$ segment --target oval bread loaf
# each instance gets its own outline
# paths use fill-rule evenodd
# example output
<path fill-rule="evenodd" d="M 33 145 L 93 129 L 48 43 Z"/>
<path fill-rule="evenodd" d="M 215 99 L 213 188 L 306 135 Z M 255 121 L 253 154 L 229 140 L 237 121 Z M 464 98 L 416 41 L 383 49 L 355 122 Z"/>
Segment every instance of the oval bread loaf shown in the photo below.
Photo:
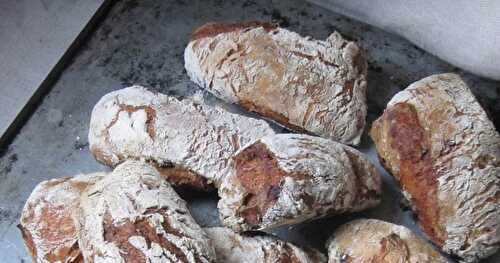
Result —
<path fill-rule="evenodd" d="M 376 205 L 380 202 L 381 181 L 380 174 L 372 164 L 358 151 L 348 146 L 323 138 L 297 134 L 280 134 L 264 137 L 239 150 L 232 158 L 231 172 L 225 179 L 219 189 L 220 200 L 218 205 L 222 223 L 238 232 L 249 230 L 261 230 L 289 224 L 293 224 L 335 214 L 359 211 Z"/>
<path fill-rule="evenodd" d="M 193 34 L 184 54 L 186 72 L 192 80 L 215 95 L 229 102 L 238 104 L 295 131 L 306 132 L 349 144 L 358 144 L 365 125 L 366 110 L 366 60 L 363 53 L 355 43 L 347 41 L 336 32 L 323 41 L 314 40 L 268 23 L 254 22 L 228 24 L 222 23 L 209 23 L 197 29 Z"/>
<path fill-rule="evenodd" d="M 234 232 L 227 228 L 220 227 L 204 228 L 204 230 L 212 241 L 215 248 L 217 258 L 217 262 L 226 263 L 245 263 L 249 262 L 268 263 L 323 263 L 327 261 L 326 257 L 320 252 L 314 249 L 306 248 L 301 248 L 291 243 L 283 241 L 271 235 L 263 233 L 254 233 L 239 234 Z"/>
<path fill-rule="evenodd" d="M 148 161 L 157 167 L 161 174 L 174 184 L 191 186 L 202 189 L 207 188 L 209 183 L 217 183 L 226 172 L 228 159 L 241 146 L 264 135 L 275 134 L 265 121 L 231 113 L 217 107 L 187 99 L 180 101 L 173 97 L 153 92 L 139 86 L 134 86 L 106 94 L 93 109 L 90 125 L 89 138 L 90 150 L 98 161 L 113 167 L 128 159 L 140 159 Z"/>
<path fill-rule="evenodd" d="M 346 262 L 369 263 L 373 262 L 382 263 L 445 263 L 449 261 L 444 257 L 425 241 L 419 237 L 406 227 L 374 219 L 358 219 L 345 224 L 335 231 L 332 237 L 327 243 L 329 263 L 342 263 Z"/>
<path fill-rule="evenodd" d="M 465 262 L 475 262 L 494 253 L 500 247 L 500 137 L 494 126 L 465 83 L 456 74 L 442 74 L 428 77 L 416 82 L 397 94 L 392 98 L 382 116 L 374 122 L 371 132 L 381 161 L 400 183 L 404 193 L 418 216 L 421 226 L 427 235 L 444 251 L 460 258 Z"/>
<path fill-rule="evenodd" d="M 52 263 L 61 262 L 72 263 L 83 262 L 78 243 L 75 223 L 72 216 L 73 212 L 78 209 L 81 192 L 104 176 L 104 172 L 86 175 L 80 175 L 73 177 L 63 177 L 42 182 L 35 188 L 26 202 L 21 216 L 19 228 L 21 229 L 22 235 L 27 248 L 34 262 L 41 263 Z"/>
<path fill-rule="evenodd" d="M 136 161 L 127 161 L 117 166 L 114 171 L 82 193 L 80 207 L 74 218 L 79 222 L 77 226 L 79 242 L 82 253 L 86 262 L 132 262 L 136 263 L 159 262 L 215 262 L 215 252 L 206 234 L 190 215 L 185 203 L 153 167 L 145 163 Z"/>

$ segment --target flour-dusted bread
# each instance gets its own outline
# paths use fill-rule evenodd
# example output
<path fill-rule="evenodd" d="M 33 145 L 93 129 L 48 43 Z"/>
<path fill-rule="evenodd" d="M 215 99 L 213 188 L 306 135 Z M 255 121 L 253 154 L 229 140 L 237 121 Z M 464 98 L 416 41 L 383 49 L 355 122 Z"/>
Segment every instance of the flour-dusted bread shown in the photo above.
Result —
<path fill-rule="evenodd" d="M 259 230 L 311 220 L 316 218 L 348 212 L 353 212 L 372 207 L 378 204 L 380 200 L 381 182 L 380 174 L 372 164 L 358 151 L 348 146 L 323 138 L 297 134 L 280 134 L 264 137 L 239 150 L 232 158 L 230 174 L 226 177 L 219 189 L 220 200 L 218 205 L 222 223 L 236 231 Z"/>
<path fill-rule="evenodd" d="M 332 237 L 327 243 L 328 256 L 329 258 L 328 263 L 342 263 L 346 262 L 369 263 L 375 262 L 380 263 L 444 263 L 449 262 L 444 257 L 425 241 L 419 237 L 406 227 L 374 219 L 358 219 L 345 224 L 335 231 Z"/>
<path fill-rule="evenodd" d="M 113 167 L 128 159 L 140 159 L 148 161 L 157 167 L 162 175 L 167 177 L 171 183 L 179 185 L 186 185 L 198 188 L 206 188 L 209 183 L 213 182 L 217 183 L 226 172 L 228 159 L 240 146 L 265 135 L 274 134 L 274 132 L 266 122 L 226 111 L 218 107 L 208 105 L 201 101 L 196 101 L 189 99 L 179 100 L 173 97 L 153 92 L 138 86 L 134 86 L 106 94 L 93 109 L 90 126 L 89 137 L 90 150 L 98 161 Z"/>
<path fill-rule="evenodd" d="M 22 235 L 29 252 L 34 262 L 41 263 L 52 263 L 61 262 L 70 263 L 83 262 L 78 243 L 76 229 L 72 214 L 79 207 L 80 194 L 84 189 L 91 185 L 104 176 L 103 172 L 86 175 L 80 175 L 73 177 L 64 177 L 41 182 L 33 191 L 26 203 L 22 212 L 19 228 L 21 229 Z"/>
<path fill-rule="evenodd" d="M 227 228 L 220 227 L 204 228 L 215 248 L 217 258 L 217 262 L 224 263 L 246 263 L 250 262 L 261 263 L 326 263 L 327 259 L 324 255 L 315 249 L 299 247 L 291 243 L 283 241 L 271 235 L 263 233 L 254 233 L 238 234 Z"/>
<path fill-rule="evenodd" d="M 190 262 L 194 263 L 215 262 L 215 251 L 206 234 L 190 215 L 185 203 L 161 176 L 155 168 L 143 162 L 133 161 L 127 161 L 115 168 L 113 172 L 83 192 L 81 198 L 80 207 L 76 215 L 79 243 L 85 262 L 132 262 L 136 263 L 159 262 Z"/>
<path fill-rule="evenodd" d="M 271 24 L 258 22 L 229 24 L 221 23 L 209 23 L 195 30 L 184 54 L 185 67 L 190 78 L 199 85 L 222 99 L 242 106 L 293 130 L 315 134 L 348 144 L 358 144 L 365 125 L 366 108 L 366 60 L 360 48 L 353 42 L 346 41 L 336 32 L 332 34 L 324 41 L 314 40 Z"/>
<path fill-rule="evenodd" d="M 465 83 L 456 74 L 442 74 L 428 77 L 414 83 L 406 89 L 395 95 L 380 118 L 374 122 L 371 133 L 381 161 L 400 183 L 405 195 L 411 203 L 423 229 L 432 240 L 446 252 L 459 257 L 466 262 L 475 262 L 494 253 L 500 247 L 500 137 L 494 126 Z"/>

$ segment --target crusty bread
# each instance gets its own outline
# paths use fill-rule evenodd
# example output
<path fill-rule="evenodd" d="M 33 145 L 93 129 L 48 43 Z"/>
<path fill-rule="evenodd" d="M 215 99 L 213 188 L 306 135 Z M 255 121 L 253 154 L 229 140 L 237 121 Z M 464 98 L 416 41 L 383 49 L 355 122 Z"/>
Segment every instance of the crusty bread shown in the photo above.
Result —
<path fill-rule="evenodd" d="M 442 74 L 428 77 L 414 83 L 394 96 L 381 117 L 374 122 L 371 133 L 381 161 L 400 183 L 405 195 L 411 203 L 423 229 L 432 240 L 446 252 L 459 257 L 466 262 L 475 262 L 494 253 L 500 247 L 500 137 L 494 126 L 465 83 L 456 74 Z"/>
<path fill-rule="evenodd" d="M 283 241 L 271 235 L 263 233 L 256 233 L 238 234 L 227 228 L 220 227 L 204 228 L 212 242 L 216 252 L 217 262 L 224 263 L 246 263 L 250 262 L 263 263 L 322 263 L 327 261 L 326 257 L 320 252 L 314 249 L 308 248 L 301 248 L 291 243 Z"/>
<path fill-rule="evenodd" d="M 314 40 L 268 23 L 250 22 L 233 24 L 209 23 L 197 29 L 193 34 L 184 54 L 186 72 L 192 80 L 215 95 L 229 102 L 238 104 L 265 117 L 273 120 L 293 130 L 315 134 L 348 144 L 358 144 L 365 125 L 366 110 L 366 60 L 360 48 L 353 42 L 346 41 L 336 31 L 324 41 Z"/>
<path fill-rule="evenodd" d="M 78 243 L 76 229 L 72 214 L 79 207 L 80 194 L 85 188 L 94 183 L 104 175 L 103 173 L 95 173 L 97 174 L 82 175 L 71 177 L 64 177 L 41 182 L 33 191 L 26 203 L 22 212 L 19 228 L 20 228 L 26 245 L 31 256 L 34 262 L 41 263 L 49 262 L 53 263 L 60 262 L 72 263 L 83 262 Z"/>
<path fill-rule="evenodd" d="M 139 263 L 154 262 L 215 262 L 215 252 L 206 234 L 191 216 L 186 204 L 152 166 L 140 161 L 126 161 L 115 168 L 113 172 L 87 189 L 82 193 L 79 210 L 75 214 L 75 218 L 78 222 L 77 227 L 80 248 L 86 262 L 135 262 Z"/>
<path fill-rule="evenodd" d="M 374 219 L 358 219 L 345 224 L 335 231 L 332 237 L 327 243 L 328 256 L 329 258 L 328 263 L 345 263 L 343 262 L 370 263 L 374 262 L 381 263 L 444 263 L 449 262 L 430 245 L 420 238 L 406 227 Z"/>
<path fill-rule="evenodd" d="M 201 101 L 195 101 L 187 98 L 181 101 L 169 96 L 152 92 L 142 87 L 134 86 L 106 94 L 97 104 L 92 111 L 89 135 L 90 150 L 99 162 L 113 167 L 127 159 L 142 159 L 150 162 L 158 168 L 162 175 L 167 177 L 171 183 L 179 185 L 187 185 L 202 189 L 207 187 L 209 183 L 216 182 L 226 173 L 227 162 L 231 155 L 243 145 L 264 135 L 275 134 L 265 121 L 231 113 L 215 106 L 210 106 Z"/>
<path fill-rule="evenodd" d="M 357 211 L 377 205 L 380 201 L 381 181 L 380 174 L 372 164 L 358 151 L 348 146 L 323 138 L 297 134 L 280 134 L 264 137 L 239 150 L 232 158 L 230 174 L 224 179 L 219 191 L 220 200 L 218 205 L 222 223 L 236 231 L 257 230 L 266 229 L 288 224 L 293 224 L 322 217 L 341 213 Z"/>

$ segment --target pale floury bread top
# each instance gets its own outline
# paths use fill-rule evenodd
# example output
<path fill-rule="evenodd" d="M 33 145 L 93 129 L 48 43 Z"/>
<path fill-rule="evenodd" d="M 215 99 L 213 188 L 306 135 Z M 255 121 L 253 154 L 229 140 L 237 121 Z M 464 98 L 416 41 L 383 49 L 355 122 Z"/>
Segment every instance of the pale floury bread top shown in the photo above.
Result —
<path fill-rule="evenodd" d="M 217 106 L 206 104 L 202 99 L 198 100 L 187 98 L 180 100 L 171 96 L 153 92 L 143 87 L 134 86 L 109 93 L 102 97 L 93 109 L 90 123 L 89 138 L 89 149 L 98 161 L 113 167 L 128 159 L 141 159 L 149 162 L 158 168 L 162 175 L 167 178 L 173 184 L 191 186 L 197 188 L 207 188 L 210 183 L 218 184 L 221 178 L 226 174 L 228 161 L 231 155 L 241 147 L 251 141 L 266 135 L 275 133 L 271 127 L 265 121 L 229 112 Z"/>
<path fill-rule="evenodd" d="M 358 144 L 365 125 L 366 110 L 366 60 L 360 48 L 353 42 L 346 41 L 336 31 L 323 41 L 312 39 L 268 23 L 250 22 L 237 24 L 209 23 L 197 29 L 185 50 L 184 56 L 187 73 L 194 82 L 219 97 L 229 102 L 238 104 L 295 131 L 310 133 L 349 144 Z"/>
<path fill-rule="evenodd" d="M 359 219 L 350 222 L 342 226 L 333 233 L 332 237 L 327 243 L 329 263 L 370 263 L 374 262 L 381 263 L 444 263 L 448 262 L 446 258 L 441 255 L 429 244 L 424 240 L 419 237 L 406 227 L 374 219 Z"/>
<path fill-rule="evenodd" d="M 375 166 L 360 152 L 348 146 L 324 138 L 300 134 L 278 134 L 261 138 L 243 148 L 233 155 L 230 174 L 223 181 L 219 190 L 220 200 L 218 206 L 221 217 L 222 223 L 236 231 L 257 230 L 269 229 L 283 225 L 291 225 L 319 218 L 338 214 L 358 211 L 376 206 L 380 202 L 381 190 L 381 176 Z"/>
<path fill-rule="evenodd" d="M 383 165 L 394 175 L 419 218 L 419 222 L 426 234 L 444 251 L 460 258 L 466 262 L 474 262 L 493 254 L 500 246 L 500 136 L 484 111 L 466 84 L 457 74 L 441 74 L 428 77 L 414 83 L 394 96 L 380 118 L 373 123 L 371 134 Z"/>

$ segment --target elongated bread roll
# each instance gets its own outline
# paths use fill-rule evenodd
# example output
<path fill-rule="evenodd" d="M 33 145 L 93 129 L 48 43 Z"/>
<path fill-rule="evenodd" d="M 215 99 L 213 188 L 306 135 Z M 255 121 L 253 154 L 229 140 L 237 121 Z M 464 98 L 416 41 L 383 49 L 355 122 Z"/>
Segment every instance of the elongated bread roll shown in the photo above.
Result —
<path fill-rule="evenodd" d="M 106 94 L 93 109 L 90 126 L 89 139 L 90 149 L 96 159 L 105 164 L 113 167 L 127 159 L 140 159 L 148 161 L 155 165 L 163 175 L 167 177 L 172 184 L 187 185 L 199 188 L 206 188 L 209 183 L 213 182 L 217 183 L 226 172 L 228 159 L 241 146 L 264 135 L 275 134 L 269 125 L 264 121 L 228 112 L 220 108 L 187 99 L 180 101 L 173 97 L 152 92 L 142 87 L 135 86 Z"/>
<path fill-rule="evenodd" d="M 295 134 L 280 134 L 264 137 L 239 150 L 232 159 L 231 172 L 224 180 L 219 190 L 220 201 L 218 205 L 222 223 L 236 231 L 257 230 L 266 229 L 288 224 L 293 224 L 326 216 L 348 212 L 354 212 L 377 205 L 380 201 L 381 181 L 380 174 L 372 164 L 358 151 L 350 147 L 324 138 Z"/>
<path fill-rule="evenodd" d="M 448 262 L 446 258 L 441 255 L 430 245 L 420 238 L 409 229 L 405 227 L 382 221 L 373 219 L 358 219 L 345 224 L 335 231 L 332 237 L 327 243 L 329 263 L 342 263 L 346 262 L 367 263 L 377 262 L 378 263 L 444 263 Z"/>
<path fill-rule="evenodd" d="M 29 252 L 34 262 L 41 263 L 49 263 L 63 262 L 70 263 L 83 262 L 78 243 L 75 222 L 73 221 L 72 214 L 79 206 L 80 194 L 84 189 L 91 185 L 104 176 L 103 172 L 93 174 L 70 177 L 64 177 L 41 182 L 33 191 L 26 203 L 22 212 L 19 228 L 21 229 L 22 235 Z"/>
<path fill-rule="evenodd" d="M 224 263 L 246 263 L 250 262 L 267 263 L 323 263 L 327 261 L 326 257 L 320 252 L 314 249 L 306 248 L 301 248 L 291 243 L 283 241 L 271 235 L 263 233 L 254 233 L 238 234 L 227 228 L 220 227 L 204 228 L 215 248 L 217 258 L 217 262 Z"/>
<path fill-rule="evenodd" d="M 465 83 L 456 74 L 442 74 L 428 77 L 414 83 L 393 97 L 383 114 L 372 126 L 371 136 L 375 142 L 381 161 L 400 183 L 405 195 L 411 203 L 423 229 L 432 240 L 446 252 L 459 257 L 465 262 L 475 262 L 494 253 L 500 247 L 500 137 L 494 126 Z"/>
<path fill-rule="evenodd" d="M 77 228 L 80 247 L 86 262 L 135 262 L 139 263 L 156 262 L 215 262 L 215 252 L 206 234 L 190 215 L 185 203 L 151 165 L 136 161 L 128 161 L 118 165 L 114 171 L 82 193 L 79 209 L 75 217 L 79 223 Z"/>
<path fill-rule="evenodd" d="M 258 22 L 229 24 L 219 23 L 209 23 L 197 29 L 193 34 L 184 54 L 186 70 L 191 80 L 226 101 L 239 104 L 248 110 L 256 112 L 293 130 L 315 134 L 348 144 L 358 144 L 365 125 L 366 110 L 366 60 L 360 48 L 353 42 L 348 42 L 335 32 L 324 41 L 314 40 L 271 24 Z"/>

